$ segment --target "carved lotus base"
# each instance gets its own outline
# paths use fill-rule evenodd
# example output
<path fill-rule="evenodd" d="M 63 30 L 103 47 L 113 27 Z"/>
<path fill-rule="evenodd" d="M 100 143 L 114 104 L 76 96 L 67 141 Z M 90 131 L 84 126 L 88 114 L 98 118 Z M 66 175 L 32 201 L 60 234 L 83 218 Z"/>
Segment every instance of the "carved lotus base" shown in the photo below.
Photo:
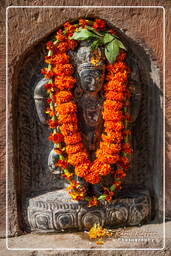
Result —
<path fill-rule="evenodd" d="M 31 198 L 27 199 L 27 203 L 26 207 L 25 218 L 28 227 L 31 231 L 46 232 L 58 232 L 76 230 L 85 230 L 90 228 L 94 223 L 98 223 L 104 226 L 109 226 L 114 228 L 121 226 L 131 226 L 141 224 L 148 221 L 150 219 L 151 209 L 151 201 L 148 192 L 141 192 L 113 200 L 111 203 L 104 203 L 97 207 L 88 208 L 84 202 L 81 203 L 76 201 L 72 201 L 65 190 L 58 190 L 56 191 L 50 192 Z"/>

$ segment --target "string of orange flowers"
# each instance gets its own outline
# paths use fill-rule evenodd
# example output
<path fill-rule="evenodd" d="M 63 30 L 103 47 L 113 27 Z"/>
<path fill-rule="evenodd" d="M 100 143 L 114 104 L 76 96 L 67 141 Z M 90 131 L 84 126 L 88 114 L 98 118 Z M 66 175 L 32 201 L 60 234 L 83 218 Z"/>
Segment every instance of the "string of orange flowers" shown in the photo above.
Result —
<path fill-rule="evenodd" d="M 71 196 L 74 200 L 88 200 L 88 206 L 94 206 L 98 204 L 99 200 L 104 200 L 111 201 L 115 191 L 121 189 L 121 181 L 126 175 L 125 171 L 129 168 L 129 155 L 132 151 L 129 141 L 130 130 L 128 128 L 130 118 L 128 110 L 130 95 L 127 85 L 129 70 L 125 63 L 125 53 L 121 51 L 113 64 L 106 64 L 106 81 L 104 85 L 105 98 L 103 108 L 104 130 L 102 134 L 99 148 L 96 152 L 96 158 L 92 163 L 90 160 L 83 144 L 81 135 L 78 128 L 77 107 L 74 101 L 72 90 L 76 85 L 76 81 L 73 75 L 74 70 L 73 66 L 70 62 L 70 58 L 67 52 L 69 49 L 74 50 L 78 44 L 77 40 L 70 39 L 73 34 L 80 26 L 84 27 L 88 24 L 98 31 L 105 29 L 105 22 L 97 18 L 94 22 L 88 20 L 80 19 L 78 24 L 71 25 L 68 21 L 64 25 L 64 30 L 58 30 L 55 40 L 47 43 L 48 54 L 45 58 L 45 62 L 49 66 L 41 70 L 44 75 L 49 81 L 45 86 L 49 96 L 48 100 L 49 108 L 45 111 L 49 116 L 48 126 L 52 131 L 48 139 L 54 143 L 54 150 L 60 155 L 59 159 L 55 165 L 62 168 L 64 172 L 63 176 L 71 183 L 68 189 Z M 110 188 L 104 187 L 104 192 L 98 199 L 96 196 L 88 197 L 86 188 L 73 178 L 76 175 L 84 179 L 87 183 L 94 184 L 98 184 L 101 179 L 109 173 L 113 173 L 113 183 Z M 115 165 L 114 172 L 111 166 Z M 74 166 L 74 171 L 69 167 Z"/>

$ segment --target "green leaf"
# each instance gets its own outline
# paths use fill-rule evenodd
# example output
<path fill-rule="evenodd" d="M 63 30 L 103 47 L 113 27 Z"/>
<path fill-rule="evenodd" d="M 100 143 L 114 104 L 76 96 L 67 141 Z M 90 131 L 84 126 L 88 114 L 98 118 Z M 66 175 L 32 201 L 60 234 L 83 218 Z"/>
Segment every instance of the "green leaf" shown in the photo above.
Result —
<path fill-rule="evenodd" d="M 114 41 L 114 38 L 111 34 L 107 33 L 105 33 L 103 40 L 104 44 L 106 44 L 112 41 L 113 39 Z"/>
<path fill-rule="evenodd" d="M 127 51 L 127 50 L 123 44 L 120 40 L 116 39 L 117 43 L 119 47 L 120 48 L 121 48 Z"/>
<path fill-rule="evenodd" d="M 96 34 L 101 37 L 104 36 L 102 34 L 97 31 L 92 27 L 88 26 L 86 26 L 87 29 L 94 32 Z"/>
<path fill-rule="evenodd" d="M 113 184 L 110 188 L 111 189 L 109 190 L 113 192 L 116 188 L 117 187 Z"/>
<path fill-rule="evenodd" d="M 118 57 L 119 51 L 119 47 L 116 41 L 117 40 L 114 40 L 110 42 L 105 46 L 105 55 L 107 59 L 109 62 L 109 63 L 113 64 L 116 59 L 117 55 Z"/>
<path fill-rule="evenodd" d="M 59 155 L 59 158 L 60 160 L 64 160 L 64 156 L 63 155 Z"/>
<path fill-rule="evenodd" d="M 101 195 L 99 198 L 98 196 L 98 200 L 104 200 L 106 197 L 106 195 L 102 194 L 104 195 Z"/>
<path fill-rule="evenodd" d="M 64 173 L 67 174 L 69 173 L 68 169 L 63 169 Z"/>
<path fill-rule="evenodd" d="M 100 43 L 99 44 L 99 40 L 95 40 L 91 45 L 91 51 L 93 51 L 97 49 Z"/>
<path fill-rule="evenodd" d="M 70 39 L 79 40 L 85 40 L 91 38 L 98 38 L 100 37 L 90 31 L 86 29 L 80 28 L 82 29 L 77 30 L 79 31 L 74 32 L 74 33 Z"/>

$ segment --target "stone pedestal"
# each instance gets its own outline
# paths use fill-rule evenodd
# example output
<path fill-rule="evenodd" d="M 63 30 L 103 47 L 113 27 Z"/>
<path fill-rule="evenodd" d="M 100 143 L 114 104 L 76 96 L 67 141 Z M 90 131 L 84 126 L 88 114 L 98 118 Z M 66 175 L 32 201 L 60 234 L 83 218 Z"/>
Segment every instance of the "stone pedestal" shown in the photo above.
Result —
<path fill-rule="evenodd" d="M 150 197 L 148 192 L 140 192 L 132 194 L 127 195 L 123 197 L 118 198 L 109 203 L 101 203 L 100 206 L 88 208 L 85 202 L 80 203 L 71 199 L 65 190 L 56 190 L 58 191 L 48 192 L 38 196 L 27 199 L 25 207 L 25 220 L 29 229 L 32 231 L 45 232 L 56 232 L 76 230 L 85 230 L 90 228 L 94 223 L 98 223 L 103 226 L 109 226 L 114 228 L 121 226 L 129 226 L 138 225 L 148 221 L 150 219 L 151 211 L 151 202 Z"/>

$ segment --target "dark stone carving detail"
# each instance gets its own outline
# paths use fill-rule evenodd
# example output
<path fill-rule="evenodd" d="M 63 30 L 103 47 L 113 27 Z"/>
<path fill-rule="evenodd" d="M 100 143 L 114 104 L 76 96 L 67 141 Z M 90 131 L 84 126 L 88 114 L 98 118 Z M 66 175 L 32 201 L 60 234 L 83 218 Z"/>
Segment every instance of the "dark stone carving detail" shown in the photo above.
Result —
<path fill-rule="evenodd" d="M 141 191 L 133 196 L 129 196 L 113 200 L 111 203 L 106 203 L 98 207 L 88 208 L 83 201 L 83 203 L 71 200 L 67 194 L 67 192 L 63 190 L 60 190 L 52 192 L 46 193 L 42 195 L 28 200 L 28 205 L 24 205 L 27 209 L 28 215 L 25 215 L 25 218 L 28 224 L 32 231 L 41 231 L 46 232 L 53 231 L 60 232 L 66 230 L 83 230 L 88 229 L 95 223 L 102 225 L 114 227 L 119 226 L 130 226 L 137 225 L 149 220 L 151 215 L 151 203 L 149 194 L 147 192 Z"/>

